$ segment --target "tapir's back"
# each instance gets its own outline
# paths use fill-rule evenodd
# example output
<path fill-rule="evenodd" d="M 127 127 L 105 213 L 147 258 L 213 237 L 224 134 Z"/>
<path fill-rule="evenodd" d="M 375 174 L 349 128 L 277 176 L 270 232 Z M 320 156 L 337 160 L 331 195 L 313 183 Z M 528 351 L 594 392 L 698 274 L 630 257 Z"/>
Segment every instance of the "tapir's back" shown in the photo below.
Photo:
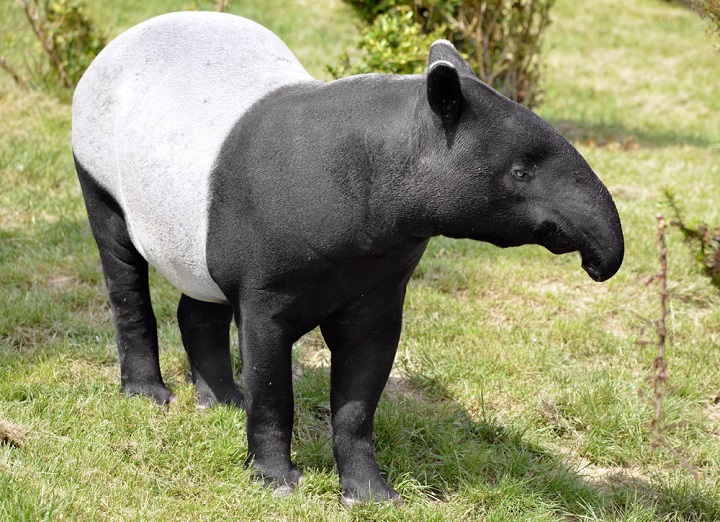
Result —
<path fill-rule="evenodd" d="M 190 296 L 204 300 L 222 300 L 223 296 L 208 274 L 205 262 L 205 247 L 209 176 L 221 147 L 233 126 L 253 104 L 279 87 L 313 80 L 281 40 L 262 26 L 240 17 L 210 12 L 185 12 L 160 16 L 137 26 L 119 36 L 95 60 L 76 89 L 73 106 L 73 150 L 78 161 L 88 173 L 116 199 L 122 208 L 135 247 L 177 287 Z"/>

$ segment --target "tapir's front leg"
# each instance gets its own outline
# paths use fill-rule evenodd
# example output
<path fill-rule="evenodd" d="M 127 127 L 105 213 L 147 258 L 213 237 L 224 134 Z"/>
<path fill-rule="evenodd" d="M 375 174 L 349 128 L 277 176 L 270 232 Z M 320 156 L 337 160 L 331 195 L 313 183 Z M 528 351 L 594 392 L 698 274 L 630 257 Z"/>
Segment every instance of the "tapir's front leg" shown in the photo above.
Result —
<path fill-rule="evenodd" d="M 292 487 L 300 481 L 302 474 L 290 460 L 290 447 L 293 423 L 293 399 L 291 361 L 291 349 L 296 337 L 287 324 L 272 317 L 272 313 L 242 308 L 240 327 L 244 400 L 247 416 L 248 464 L 267 485 L 278 487 Z"/>
<path fill-rule="evenodd" d="M 378 501 L 391 500 L 400 503 L 402 497 L 381 477 L 374 455 L 372 436 L 375 411 L 392 366 L 400 335 L 402 311 L 405 289 L 404 283 L 400 288 L 394 288 L 363 297 L 351 307 L 334 316 L 332 320 L 322 325 L 322 332 L 332 354 L 331 363 L 331 400 L 333 435 L 333 448 L 342 486 L 341 500 L 347 504 L 363 501 Z"/>

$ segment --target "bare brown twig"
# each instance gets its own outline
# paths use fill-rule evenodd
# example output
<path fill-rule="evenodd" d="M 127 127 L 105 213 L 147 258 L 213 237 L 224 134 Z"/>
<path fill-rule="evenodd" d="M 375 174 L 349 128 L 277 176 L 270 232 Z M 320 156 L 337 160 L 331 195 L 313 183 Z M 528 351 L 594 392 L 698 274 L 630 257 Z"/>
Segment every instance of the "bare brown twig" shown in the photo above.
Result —
<path fill-rule="evenodd" d="M 664 214 L 656 214 L 657 224 L 657 244 L 661 269 L 659 273 L 647 279 L 646 284 L 658 282 L 660 286 L 660 316 L 656 323 L 656 329 L 658 337 L 658 353 L 653 362 L 655 373 L 652 377 L 654 408 L 654 413 L 650 425 L 652 438 L 651 443 L 653 447 L 664 447 L 674 455 L 682 465 L 698 478 L 697 470 L 690 463 L 678 450 L 668 443 L 662 433 L 665 423 L 665 418 L 662 408 L 665 392 L 666 383 L 668 379 L 667 364 L 665 359 L 667 336 L 667 322 L 669 295 L 667 286 L 668 276 L 666 234 L 666 223 Z"/>
<path fill-rule="evenodd" d="M 63 64 L 59 58 L 53 46 L 51 41 L 39 20 L 38 6 L 36 2 L 31 2 L 27 0 L 16 0 L 22 5 L 23 9 L 33 31 L 40 42 L 44 50 L 52 61 L 59 75 L 63 86 L 67 88 L 71 86 L 67 73 Z"/>
<path fill-rule="evenodd" d="M 5 56 L 0 56 L 0 67 L 8 73 L 12 78 L 17 85 L 23 88 L 27 85 L 21 75 L 8 63 Z"/>
<path fill-rule="evenodd" d="M 214 7 L 215 11 L 222 12 L 226 12 L 229 7 L 232 0 L 214 0 Z"/>

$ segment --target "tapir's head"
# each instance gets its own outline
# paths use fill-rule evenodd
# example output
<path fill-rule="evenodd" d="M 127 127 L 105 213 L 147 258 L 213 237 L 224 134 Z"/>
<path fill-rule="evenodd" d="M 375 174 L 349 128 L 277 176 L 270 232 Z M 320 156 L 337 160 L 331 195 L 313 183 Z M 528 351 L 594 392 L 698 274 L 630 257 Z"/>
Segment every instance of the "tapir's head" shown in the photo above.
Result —
<path fill-rule="evenodd" d="M 556 254 L 580 251 L 582 266 L 593 280 L 602 281 L 612 277 L 620 267 L 624 253 L 624 241 L 618 213 L 609 192 L 577 150 L 549 124 L 526 108 L 504 97 L 477 79 L 469 66 L 449 42 L 441 40 L 431 46 L 426 93 L 428 103 L 419 103 L 429 115 L 429 142 L 424 149 L 420 169 L 431 177 L 431 194 L 427 194 L 427 211 L 434 224 L 433 233 L 456 237 L 474 238 L 503 247 L 538 243 Z"/>

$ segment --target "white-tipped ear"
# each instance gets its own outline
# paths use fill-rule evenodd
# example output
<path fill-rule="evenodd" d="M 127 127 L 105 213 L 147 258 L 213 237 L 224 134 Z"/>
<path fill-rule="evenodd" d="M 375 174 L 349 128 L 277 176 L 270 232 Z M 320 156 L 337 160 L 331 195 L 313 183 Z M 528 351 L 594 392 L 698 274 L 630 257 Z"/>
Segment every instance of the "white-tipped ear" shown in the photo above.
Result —
<path fill-rule="evenodd" d="M 461 55 L 449 40 L 441 39 L 434 42 L 430 47 L 428 62 L 428 69 L 437 61 L 443 61 L 448 62 L 454 65 L 460 76 L 476 77 L 476 76 L 469 64 Z"/>
<path fill-rule="evenodd" d="M 442 60 L 438 60 L 430 65 L 427 76 L 427 96 L 429 104 L 433 112 L 438 115 L 445 126 L 455 124 L 459 118 L 460 112 L 462 105 L 462 94 L 459 76 L 455 67 L 452 63 Z"/>

